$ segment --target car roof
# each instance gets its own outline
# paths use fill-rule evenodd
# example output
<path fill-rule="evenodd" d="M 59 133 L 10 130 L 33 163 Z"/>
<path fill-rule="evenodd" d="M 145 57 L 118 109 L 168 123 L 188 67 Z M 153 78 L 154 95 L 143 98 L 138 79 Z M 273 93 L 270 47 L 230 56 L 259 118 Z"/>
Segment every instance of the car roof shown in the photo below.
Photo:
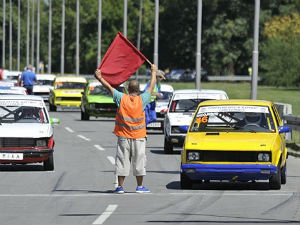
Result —
<path fill-rule="evenodd" d="M 0 86 L 3 87 L 11 87 L 15 85 L 15 83 L 11 81 L 0 81 Z"/>
<path fill-rule="evenodd" d="M 221 90 L 213 89 L 199 89 L 201 90 L 195 89 L 178 89 L 180 90 L 176 90 L 175 89 L 174 94 L 187 94 L 191 93 L 192 94 L 196 93 L 207 94 L 214 93 L 221 94 L 225 94 L 227 95 L 225 91 Z"/>
<path fill-rule="evenodd" d="M 20 100 L 30 100 L 43 101 L 43 98 L 41 96 L 29 95 L 0 95 L 0 100 L 4 99 L 8 99 L 11 100 L 9 99 Z"/>
<path fill-rule="evenodd" d="M 87 81 L 85 77 L 79 76 L 57 76 L 55 79 L 56 83 L 57 81 L 60 82 L 79 82 L 86 83 Z"/>
<path fill-rule="evenodd" d="M 54 80 L 56 76 L 52 74 L 36 74 L 37 80 Z"/>
<path fill-rule="evenodd" d="M 273 104 L 271 101 L 261 100 L 242 99 L 229 99 L 227 100 L 211 100 L 205 101 L 201 103 L 200 102 L 201 106 L 212 105 L 248 105 L 265 106 L 272 106 Z"/>
<path fill-rule="evenodd" d="M 7 95 L 10 94 L 17 94 L 26 95 L 27 93 L 25 88 L 23 87 L 16 86 L 8 87 L 2 87 L 4 86 L 0 87 L 0 95 L 3 94 Z"/>
<path fill-rule="evenodd" d="M 225 91 L 212 89 L 200 89 L 202 90 L 194 89 L 181 89 L 183 90 L 178 90 L 174 91 L 172 99 L 174 101 L 178 100 L 191 99 L 228 99 L 228 96 Z"/>

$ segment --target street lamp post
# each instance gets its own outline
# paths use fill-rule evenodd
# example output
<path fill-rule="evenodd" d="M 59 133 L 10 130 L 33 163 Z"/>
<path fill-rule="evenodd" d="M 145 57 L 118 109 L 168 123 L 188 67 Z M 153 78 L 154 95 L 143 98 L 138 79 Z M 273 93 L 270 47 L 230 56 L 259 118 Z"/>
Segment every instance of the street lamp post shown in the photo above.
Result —
<path fill-rule="evenodd" d="M 158 68 L 158 39 L 159 23 L 159 0 L 155 0 L 155 21 L 154 38 L 154 63 Z"/>
<path fill-rule="evenodd" d="M 258 49 L 258 45 L 259 39 L 258 41 L 259 35 L 259 18 L 260 4 L 260 0 L 255 0 L 255 10 L 254 29 L 254 38 L 253 53 L 252 72 L 253 72 L 252 76 L 251 95 L 251 99 L 257 99 L 257 92 L 258 74 L 258 57 L 259 53 Z"/>
<path fill-rule="evenodd" d="M 97 63 L 97 67 L 100 64 L 101 60 L 101 43 L 102 27 L 102 0 L 98 0 L 98 46 Z"/>
<path fill-rule="evenodd" d="M 18 0 L 18 28 L 17 43 L 17 71 L 20 71 L 20 0 Z"/>
<path fill-rule="evenodd" d="M 201 77 L 201 40 L 202 22 L 202 0 L 198 0 L 198 8 L 197 25 L 197 42 L 196 59 L 196 89 L 200 89 Z"/>
<path fill-rule="evenodd" d="M 30 0 L 27 0 L 27 27 L 26 42 L 26 67 L 29 63 L 29 57 L 30 41 Z"/>
<path fill-rule="evenodd" d="M 76 75 L 79 75 L 79 29 L 80 29 L 79 25 L 80 13 L 80 9 L 79 0 L 77 0 L 76 3 Z"/>
<path fill-rule="evenodd" d="M 125 37 L 127 37 L 127 0 L 124 0 L 124 8 L 123 23 L 123 32 Z"/>
<path fill-rule="evenodd" d="M 2 29 L 3 34 L 2 45 L 2 68 L 5 68 L 5 26 L 6 14 L 5 16 L 6 8 L 6 0 L 3 0 L 3 14 Z"/>
<path fill-rule="evenodd" d="M 34 46 L 35 48 L 34 43 L 34 0 L 32 0 L 32 34 L 31 32 L 32 36 L 31 51 L 31 65 L 34 66 Z"/>
<path fill-rule="evenodd" d="M 12 4 L 11 0 L 9 2 L 9 11 L 10 15 L 9 19 L 10 17 L 9 22 L 9 69 L 11 72 L 12 68 Z"/>
<path fill-rule="evenodd" d="M 143 0 L 140 0 L 139 18 L 138 27 L 137 42 L 137 49 L 140 50 L 141 35 L 142 19 L 142 15 L 143 11 L 142 13 L 143 7 Z M 137 70 L 136 73 L 136 79 L 139 73 L 139 70 Z"/>
<path fill-rule="evenodd" d="M 49 19 L 48 36 L 48 73 L 51 73 L 51 62 L 52 64 L 51 60 L 52 54 L 51 56 L 52 51 L 51 53 L 52 48 L 51 43 L 52 45 L 52 0 L 49 0 Z"/>
<path fill-rule="evenodd" d="M 38 74 L 40 71 L 40 0 L 37 0 L 37 39 L 36 56 L 36 70 Z"/>
<path fill-rule="evenodd" d="M 65 0 L 62 0 L 62 22 L 61 39 L 61 74 L 64 75 L 64 49 L 65 33 Z"/>

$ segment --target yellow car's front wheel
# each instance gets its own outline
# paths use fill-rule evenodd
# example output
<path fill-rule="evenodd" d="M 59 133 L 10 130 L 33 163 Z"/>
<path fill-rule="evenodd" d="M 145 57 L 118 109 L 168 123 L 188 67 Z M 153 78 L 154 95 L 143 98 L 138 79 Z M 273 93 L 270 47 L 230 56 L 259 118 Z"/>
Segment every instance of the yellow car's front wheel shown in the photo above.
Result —
<path fill-rule="evenodd" d="M 281 169 L 279 164 L 277 167 L 277 172 L 273 175 L 271 176 L 269 180 L 269 184 L 271 189 L 280 190 L 281 188 Z"/>

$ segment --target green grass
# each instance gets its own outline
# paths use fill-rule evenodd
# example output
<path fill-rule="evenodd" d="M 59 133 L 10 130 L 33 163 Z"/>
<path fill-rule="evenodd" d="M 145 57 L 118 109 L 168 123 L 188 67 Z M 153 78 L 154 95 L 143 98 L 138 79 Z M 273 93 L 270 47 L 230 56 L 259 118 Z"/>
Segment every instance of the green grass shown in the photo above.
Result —
<path fill-rule="evenodd" d="M 292 111 L 293 115 L 300 115 L 300 106 L 299 101 L 300 97 L 300 93 L 299 89 L 295 88 L 274 87 L 266 86 L 262 86 L 258 85 L 257 99 L 283 103 L 287 103 L 292 105 Z M 226 91 L 230 99 L 250 99 L 251 91 L 251 82 L 237 82 L 233 83 L 223 82 L 204 82 L 200 84 L 202 89 L 218 89 Z M 180 89 L 186 89 L 195 88 L 195 83 L 187 83 L 179 82 L 177 83 L 173 82 L 168 83 L 173 86 L 175 90 Z"/>

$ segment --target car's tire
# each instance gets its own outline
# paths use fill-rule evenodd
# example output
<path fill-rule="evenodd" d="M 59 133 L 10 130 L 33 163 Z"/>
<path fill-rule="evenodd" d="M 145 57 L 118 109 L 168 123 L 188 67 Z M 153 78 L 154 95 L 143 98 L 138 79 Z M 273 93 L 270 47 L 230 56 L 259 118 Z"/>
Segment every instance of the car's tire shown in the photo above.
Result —
<path fill-rule="evenodd" d="M 53 153 L 50 153 L 47 160 L 43 162 L 44 170 L 47 171 L 53 171 L 54 169 L 54 164 Z"/>
<path fill-rule="evenodd" d="M 89 120 L 90 117 L 88 113 L 81 111 L 81 120 Z"/>
<path fill-rule="evenodd" d="M 276 190 L 280 190 L 281 188 L 281 169 L 279 165 L 278 165 L 277 169 L 277 173 L 276 173 L 270 177 L 269 182 L 270 188 Z"/>
<path fill-rule="evenodd" d="M 287 167 L 286 162 L 285 164 L 281 169 L 281 184 L 286 184 L 287 180 Z"/>
<path fill-rule="evenodd" d="M 192 189 L 193 185 L 193 183 L 185 174 L 181 173 L 180 174 L 180 185 L 182 189 Z"/>
<path fill-rule="evenodd" d="M 172 154 L 173 152 L 173 146 L 172 142 L 169 141 L 166 135 L 165 134 L 164 143 L 164 153 L 167 154 Z"/>
<path fill-rule="evenodd" d="M 56 106 L 51 104 L 50 102 L 49 105 L 49 111 L 57 111 L 57 107 Z"/>

